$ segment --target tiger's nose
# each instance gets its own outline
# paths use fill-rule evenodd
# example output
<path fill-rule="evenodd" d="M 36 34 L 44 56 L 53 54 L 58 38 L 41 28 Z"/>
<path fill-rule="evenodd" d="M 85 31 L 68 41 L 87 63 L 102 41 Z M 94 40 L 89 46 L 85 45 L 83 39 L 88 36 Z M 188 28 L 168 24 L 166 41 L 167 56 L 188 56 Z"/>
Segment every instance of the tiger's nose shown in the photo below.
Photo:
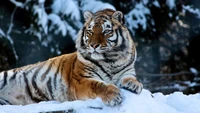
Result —
<path fill-rule="evenodd" d="M 100 46 L 100 44 L 90 44 L 90 46 L 94 48 L 94 49 Z"/>

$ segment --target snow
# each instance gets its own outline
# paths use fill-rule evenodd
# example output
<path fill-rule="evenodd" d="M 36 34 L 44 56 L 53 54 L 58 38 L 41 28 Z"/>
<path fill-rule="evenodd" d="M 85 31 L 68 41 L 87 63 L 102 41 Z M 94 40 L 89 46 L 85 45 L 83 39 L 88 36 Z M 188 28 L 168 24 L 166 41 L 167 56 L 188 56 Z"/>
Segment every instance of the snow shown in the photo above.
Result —
<path fill-rule="evenodd" d="M 44 0 L 39 0 L 38 3 L 44 3 L 46 1 Z"/>
<path fill-rule="evenodd" d="M 198 73 L 198 72 L 195 68 L 191 67 L 190 70 L 193 74 L 197 75 Z"/>
<path fill-rule="evenodd" d="M 158 1 L 156 0 L 157 1 L 153 1 L 153 5 L 159 8 L 160 8 L 160 5 Z"/>
<path fill-rule="evenodd" d="M 33 104 L 22 106 L 12 105 L 8 105 L 0 106 L 0 113 L 20 113 L 30 113 L 34 113 L 52 111 L 58 111 L 72 109 L 77 113 L 200 113 L 200 94 L 186 95 L 185 95 L 181 92 L 175 92 L 169 95 L 164 95 L 161 93 L 155 93 L 153 94 L 147 90 L 143 89 L 142 93 L 139 95 L 134 94 L 128 91 L 121 89 L 123 95 L 124 95 L 122 104 L 114 107 L 111 107 L 104 105 L 100 98 L 92 99 L 84 101 L 79 100 L 70 102 L 65 102 L 61 103 L 56 101 L 41 102 L 37 104 Z"/>
<path fill-rule="evenodd" d="M 167 104 L 171 106 L 172 107 L 173 107 L 178 111 L 188 113 L 200 113 L 200 107 L 199 109 L 200 101 L 198 98 L 194 98 L 189 96 L 184 95 L 180 92 L 177 92 L 167 98 Z"/>
<path fill-rule="evenodd" d="M 174 14 L 170 13 L 168 14 L 171 19 L 173 16 L 173 15 Z"/>
<path fill-rule="evenodd" d="M 166 0 L 166 3 L 170 9 L 171 10 L 176 7 L 175 2 L 175 0 Z"/>
<path fill-rule="evenodd" d="M 142 0 L 143 4 L 146 5 L 149 3 L 149 0 Z"/>

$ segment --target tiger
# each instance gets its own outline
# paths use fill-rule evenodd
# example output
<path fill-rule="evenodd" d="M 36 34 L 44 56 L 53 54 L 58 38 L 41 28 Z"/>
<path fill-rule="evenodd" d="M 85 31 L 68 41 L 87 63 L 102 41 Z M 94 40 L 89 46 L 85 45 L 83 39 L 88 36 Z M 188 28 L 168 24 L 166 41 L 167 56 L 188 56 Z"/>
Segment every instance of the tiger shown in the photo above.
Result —
<path fill-rule="evenodd" d="M 135 94 L 140 94 L 143 88 L 142 83 L 137 80 L 136 76 L 135 67 L 134 67 L 136 59 L 136 48 L 133 39 L 132 39 L 128 30 L 124 23 L 124 16 L 122 12 L 110 9 L 104 9 L 93 13 L 87 10 L 82 13 L 85 20 L 83 26 L 79 31 L 75 42 L 77 50 L 73 53 L 65 54 L 44 61 L 5 71 L 0 73 L 0 105 L 24 105 L 41 102 L 42 101 L 49 101 L 53 100 L 61 102 L 69 101 L 95 99 L 99 97 L 106 106 L 116 106 L 121 104 L 123 100 L 121 89 L 127 90 Z"/>

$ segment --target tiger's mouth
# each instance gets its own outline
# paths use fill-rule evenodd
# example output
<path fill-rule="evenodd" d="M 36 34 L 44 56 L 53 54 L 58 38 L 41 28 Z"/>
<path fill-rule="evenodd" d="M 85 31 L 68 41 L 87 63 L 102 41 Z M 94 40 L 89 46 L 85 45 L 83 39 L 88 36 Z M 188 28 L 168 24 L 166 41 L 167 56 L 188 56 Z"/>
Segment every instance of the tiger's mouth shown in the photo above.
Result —
<path fill-rule="evenodd" d="M 103 60 L 104 58 L 102 54 L 96 51 L 95 50 L 92 54 L 91 52 L 91 58 L 95 60 Z"/>
<path fill-rule="evenodd" d="M 88 46 L 87 49 L 87 51 L 90 57 L 95 60 L 104 60 L 105 59 L 103 54 L 104 54 L 110 50 L 110 48 L 106 46 L 107 47 L 103 47 L 99 46 L 95 48 L 91 46 Z"/>

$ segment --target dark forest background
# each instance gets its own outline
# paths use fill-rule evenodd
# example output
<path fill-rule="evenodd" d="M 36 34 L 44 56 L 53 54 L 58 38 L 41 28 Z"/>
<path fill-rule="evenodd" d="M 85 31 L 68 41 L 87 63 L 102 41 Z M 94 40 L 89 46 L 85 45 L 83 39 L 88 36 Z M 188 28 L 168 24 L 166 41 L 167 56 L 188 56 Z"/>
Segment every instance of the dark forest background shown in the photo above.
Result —
<path fill-rule="evenodd" d="M 88 10 L 94 12 L 104 8 L 110 8 L 122 11 L 124 13 L 126 24 L 130 31 L 137 48 L 138 56 L 135 66 L 136 66 L 136 72 L 139 79 L 144 85 L 145 88 L 153 92 L 162 92 L 166 94 L 176 91 L 181 91 L 186 94 L 190 94 L 200 92 L 200 54 L 199 56 L 200 48 L 200 0 L 1 0 L 0 3 L 0 71 L 6 70 L 46 60 L 52 57 L 76 51 L 74 42 L 78 31 L 83 25 L 84 21 L 82 15 L 83 11 Z"/>

